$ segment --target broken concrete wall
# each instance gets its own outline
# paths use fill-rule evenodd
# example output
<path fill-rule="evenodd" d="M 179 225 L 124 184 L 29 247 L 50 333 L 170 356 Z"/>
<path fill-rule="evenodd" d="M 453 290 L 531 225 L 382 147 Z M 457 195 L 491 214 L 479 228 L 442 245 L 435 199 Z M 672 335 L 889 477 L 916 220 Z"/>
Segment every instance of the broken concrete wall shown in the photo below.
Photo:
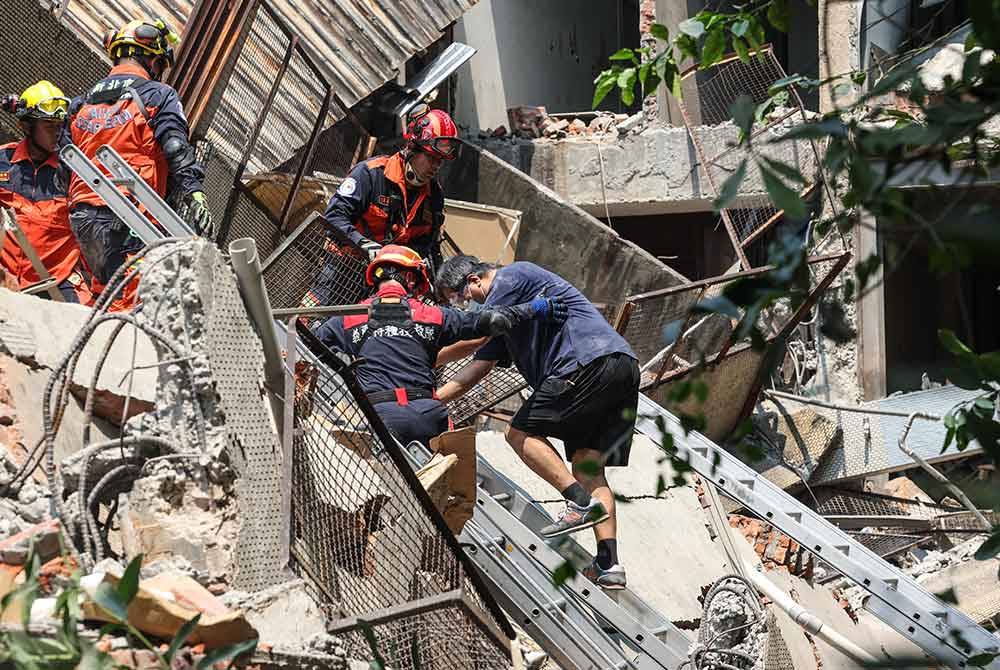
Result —
<path fill-rule="evenodd" d="M 470 148 L 451 164 L 443 180 L 449 197 L 522 211 L 516 258 L 533 262 L 557 272 L 577 287 L 591 300 L 597 302 L 618 302 L 626 295 L 684 283 L 686 279 L 636 245 L 621 238 L 610 228 L 530 177 L 487 151 Z"/>
<path fill-rule="evenodd" d="M 149 337 L 128 325 L 122 331 L 93 384 L 102 353 L 116 327 L 114 323 L 104 323 L 99 326 L 81 351 L 70 381 L 71 394 L 56 441 L 56 462 L 81 448 L 80 433 L 84 420 L 84 403 L 88 387 L 94 387 L 94 439 L 118 436 L 118 425 L 131 416 L 153 408 L 156 397 L 157 356 Z M 0 293 L 0 351 L 7 356 L 5 370 L 13 406 L 23 410 L 22 430 L 25 443 L 31 447 L 40 440 L 43 433 L 40 403 L 50 376 L 67 355 L 89 317 L 91 309 L 78 305 L 54 302 L 2 289 Z"/>
<path fill-rule="evenodd" d="M 562 197 L 595 216 L 631 216 L 712 211 L 714 194 L 703 169 L 699 169 L 697 156 L 686 127 L 651 127 L 638 134 L 596 136 L 558 140 L 485 139 L 480 141 L 483 147 L 555 191 Z M 816 164 L 811 146 L 807 141 L 767 144 L 787 128 L 800 122 L 799 117 L 793 117 L 757 138 L 758 151 L 769 158 L 798 166 L 808 178 L 814 173 Z M 738 129 L 731 122 L 714 126 L 698 126 L 694 131 L 703 146 L 706 156 L 719 156 L 738 141 Z M 747 206 L 758 207 L 757 200 L 766 193 L 758 170 L 749 170 L 732 207 L 741 207 L 740 198 L 749 199 Z M 714 171 L 716 178 L 734 169 L 745 154 L 741 151 L 733 151 L 718 161 Z"/>

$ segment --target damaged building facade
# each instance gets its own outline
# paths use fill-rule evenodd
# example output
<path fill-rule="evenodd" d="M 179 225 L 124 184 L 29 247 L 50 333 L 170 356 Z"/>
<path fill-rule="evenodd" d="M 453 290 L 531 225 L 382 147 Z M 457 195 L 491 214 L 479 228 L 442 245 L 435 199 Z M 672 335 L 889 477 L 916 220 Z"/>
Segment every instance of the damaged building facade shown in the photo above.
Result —
<path fill-rule="evenodd" d="M 721 184 L 742 157 L 729 110 L 738 95 L 764 100 L 772 83 L 791 72 L 815 76 L 877 64 L 907 46 L 883 12 L 927 29 L 923 42 L 944 49 L 969 12 L 962 1 L 929 18 L 920 3 L 823 2 L 796 7 L 789 32 L 769 34 L 768 52 L 748 63 L 729 57 L 707 71 L 687 71 L 682 101 L 661 92 L 627 106 L 610 97 L 592 111 L 593 79 L 614 50 L 651 43 L 654 21 L 675 32 L 704 2 L 595 1 L 583 16 L 578 3 L 487 0 L 397 3 L 174 2 L 60 5 L 14 0 L 6 11 L 15 23 L 38 25 L 56 46 L 42 59 L 7 43 L 15 64 L 0 65 L 0 83 L 11 92 L 47 76 L 75 95 L 103 74 L 102 29 L 142 12 L 159 12 L 183 37 L 171 82 L 185 99 L 213 213 L 224 225 L 218 246 L 195 240 L 156 242 L 145 252 L 140 311 L 127 319 L 5 290 L 0 291 L 4 465 L 0 557 L 7 593 L 14 592 L 33 550 L 41 557 L 45 599 L 30 620 L 44 635 L 66 574 L 83 571 L 84 632 L 120 662 L 140 667 L 122 635 L 99 636 L 99 583 L 117 583 L 132 558 L 144 556 L 135 627 L 166 642 L 199 611 L 202 622 L 184 651 L 193 662 L 211 650 L 257 638 L 247 662 L 259 667 L 402 668 L 640 668 L 719 667 L 718 635 L 746 668 L 851 668 L 903 658 L 961 668 L 974 654 L 997 651 L 998 561 L 973 558 L 996 519 L 985 493 L 997 484 L 992 462 L 978 445 L 942 451 L 945 412 L 974 395 L 949 385 L 928 341 L 940 327 L 956 328 L 984 351 L 998 348 L 990 301 L 984 297 L 966 322 L 942 307 L 934 324 L 914 319 L 929 295 L 943 306 L 956 289 L 979 295 L 998 278 L 959 271 L 950 285 L 922 285 L 919 258 L 856 302 L 843 289 L 859 258 L 899 252 L 874 221 L 810 249 L 808 294 L 801 307 L 768 315 L 766 351 L 733 336 L 732 319 L 690 311 L 734 281 L 768 273 L 767 245 L 783 232 L 808 239 L 810 220 L 790 220 L 770 202 L 760 176 L 751 173 L 727 209 L 713 211 Z M 311 339 L 304 299 L 322 265 L 337 265 L 335 305 L 353 305 L 367 296 L 362 262 L 331 243 L 321 213 L 353 164 L 396 147 L 406 110 L 427 97 L 453 114 L 469 144 L 445 172 L 447 251 L 504 263 L 526 259 L 553 270 L 581 289 L 641 359 L 643 397 L 630 467 L 609 471 L 620 502 L 621 551 L 629 562 L 629 589 L 608 595 L 576 573 L 596 551 L 592 538 L 548 544 L 536 535 L 558 506 L 547 486 L 518 459 L 500 434 L 528 388 L 516 372 L 497 370 L 449 410 L 459 429 L 424 449 L 396 443 L 360 392 L 350 368 Z M 815 178 L 801 192 L 813 214 L 839 205 L 821 170 L 823 146 L 803 140 L 760 147 Z M 775 138 L 836 104 L 827 91 L 793 96 L 761 117 L 753 133 Z M 820 334 L 820 303 L 841 302 L 857 331 L 855 340 L 837 344 Z M 749 418 L 761 458 L 744 463 L 726 441 Z M 675 472 L 663 453 L 665 430 L 695 472 Z M 704 411 L 705 429 L 688 436 L 674 415 Z M 711 389 L 705 401 L 672 392 L 697 378 Z M 8 607 L 3 623 L 16 625 L 20 614 Z M 958 482 L 961 496 L 932 474 Z"/>

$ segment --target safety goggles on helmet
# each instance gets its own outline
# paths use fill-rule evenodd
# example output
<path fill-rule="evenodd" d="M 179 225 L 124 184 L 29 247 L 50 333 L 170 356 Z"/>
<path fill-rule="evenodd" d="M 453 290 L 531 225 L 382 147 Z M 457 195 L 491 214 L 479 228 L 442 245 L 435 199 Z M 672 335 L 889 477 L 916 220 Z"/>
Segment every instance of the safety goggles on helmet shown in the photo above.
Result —
<path fill-rule="evenodd" d="M 414 145 L 420 150 L 437 156 L 444 159 L 450 159 L 456 157 L 462 142 L 458 138 L 448 137 L 437 137 L 425 140 L 415 140 Z"/>
<path fill-rule="evenodd" d="M 61 120 L 67 117 L 70 101 L 67 97 L 49 97 L 38 102 L 32 107 L 26 107 L 22 115 L 28 117 L 35 118 Z"/>
<path fill-rule="evenodd" d="M 407 124 L 404 136 L 412 148 L 438 157 L 444 160 L 454 159 L 458 155 L 462 142 L 458 137 L 457 128 L 449 115 L 441 110 L 433 109 L 426 103 L 419 103 L 412 108 L 407 115 Z"/>

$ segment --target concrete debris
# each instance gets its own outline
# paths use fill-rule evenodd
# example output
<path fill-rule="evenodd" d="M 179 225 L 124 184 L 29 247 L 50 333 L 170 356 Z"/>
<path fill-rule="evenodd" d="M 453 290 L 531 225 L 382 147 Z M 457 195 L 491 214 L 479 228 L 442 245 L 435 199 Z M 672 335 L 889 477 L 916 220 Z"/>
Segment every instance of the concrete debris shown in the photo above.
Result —
<path fill-rule="evenodd" d="M 302 580 L 298 579 L 255 593 L 229 592 L 220 599 L 228 608 L 241 610 L 263 640 L 269 644 L 284 651 L 313 649 L 342 658 L 347 657 L 341 646 L 333 649 L 311 647 L 309 642 L 303 643 L 304 640 L 319 640 L 325 638 L 325 618 Z"/>
<path fill-rule="evenodd" d="M 127 556 L 145 555 L 147 561 L 184 559 L 192 573 L 209 583 L 227 581 L 234 573 L 234 551 L 239 530 L 236 504 L 232 494 L 219 485 L 208 483 L 203 476 L 193 476 L 182 466 L 135 480 L 130 492 L 118 497 L 118 517 L 123 548 Z"/>
<path fill-rule="evenodd" d="M 976 536 L 949 550 L 945 551 L 915 549 L 910 551 L 903 565 L 903 572 L 912 577 L 926 588 L 928 584 L 942 584 L 951 577 L 961 573 L 956 570 L 949 572 L 958 566 L 971 563 L 982 563 L 973 559 L 975 553 L 985 540 L 987 536 Z M 862 588 L 847 582 L 834 585 L 840 589 L 851 610 L 858 611 L 862 609 L 867 594 Z M 990 598 L 1000 602 L 1000 583 L 996 579 L 996 567 L 994 564 L 993 579 L 984 581 L 978 586 L 982 600 L 986 601 Z M 935 593 L 943 593 L 948 588 L 942 588 Z"/>
<path fill-rule="evenodd" d="M 163 573 L 154 578 L 140 581 L 138 591 L 128 608 L 129 623 L 140 631 L 170 641 L 185 623 L 200 613 L 201 617 L 188 639 L 190 644 L 202 644 L 208 649 L 222 647 L 258 637 L 256 632 L 241 612 L 230 610 L 209 592 L 185 575 Z M 117 585 L 119 579 L 107 573 L 93 572 L 80 580 L 81 588 L 86 597 L 82 609 L 86 620 L 111 622 L 115 620 L 98 605 L 95 595 L 102 584 Z"/>
<path fill-rule="evenodd" d="M 889 479 L 881 492 L 894 497 L 930 504 L 935 504 L 934 500 L 908 477 L 904 476 L 899 476 L 894 478 Z"/>
<path fill-rule="evenodd" d="M 201 240 L 174 246 L 162 246 L 151 250 L 147 256 L 140 293 L 144 308 L 136 314 L 138 320 L 165 333 L 173 345 L 158 341 L 154 342 L 159 361 L 170 362 L 161 366 L 156 389 L 157 404 L 155 409 L 143 415 L 133 432 L 158 435 L 175 441 L 185 451 L 200 450 L 218 460 L 226 446 L 225 423 L 209 360 L 206 326 L 207 318 L 200 288 L 207 283 L 202 275 L 212 271 L 214 257 L 218 252 L 211 243 Z M 179 355 L 187 360 L 178 360 Z"/>
<path fill-rule="evenodd" d="M 567 137 L 592 136 L 601 136 L 612 133 L 625 134 L 642 130 L 644 118 L 641 112 L 631 116 L 609 112 L 588 112 L 575 116 L 571 114 L 549 115 L 544 107 L 520 106 L 507 109 L 511 132 L 511 137 L 526 139 L 562 139 Z M 501 127 L 492 131 L 487 130 L 480 133 L 481 138 L 507 136 L 506 129 Z"/>

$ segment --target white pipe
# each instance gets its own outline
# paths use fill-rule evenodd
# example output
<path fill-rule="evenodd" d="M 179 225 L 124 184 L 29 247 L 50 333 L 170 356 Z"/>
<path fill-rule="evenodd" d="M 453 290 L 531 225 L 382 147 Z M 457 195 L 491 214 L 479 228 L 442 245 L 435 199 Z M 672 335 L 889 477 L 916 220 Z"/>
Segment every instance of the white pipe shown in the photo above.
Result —
<path fill-rule="evenodd" d="M 867 666 L 879 663 L 875 657 L 829 626 L 825 625 L 823 621 L 794 601 L 789 594 L 769 580 L 761 572 L 757 570 L 749 570 L 748 578 L 758 590 L 789 615 L 792 620 L 810 634 L 822 640 L 859 664 Z"/>

